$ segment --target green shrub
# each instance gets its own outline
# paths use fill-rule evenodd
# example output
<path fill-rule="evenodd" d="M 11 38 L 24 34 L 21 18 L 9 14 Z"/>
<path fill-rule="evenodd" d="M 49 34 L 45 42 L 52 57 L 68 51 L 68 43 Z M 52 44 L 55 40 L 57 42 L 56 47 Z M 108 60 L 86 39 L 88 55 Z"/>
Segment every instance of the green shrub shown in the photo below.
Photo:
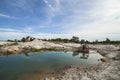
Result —
<path fill-rule="evenodd" d="M 18 42 L 14 42 L 10 44 L 9 45 L 9 46 L 18 45 Z"/>

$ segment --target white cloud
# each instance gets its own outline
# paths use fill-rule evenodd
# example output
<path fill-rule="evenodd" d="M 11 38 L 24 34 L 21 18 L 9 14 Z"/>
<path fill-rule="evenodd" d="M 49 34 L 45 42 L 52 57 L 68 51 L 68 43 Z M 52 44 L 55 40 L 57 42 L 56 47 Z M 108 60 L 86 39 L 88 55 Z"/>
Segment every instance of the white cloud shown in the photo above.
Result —
<path fill-rule="evenodd" d="M 97 3 L 96 1 L 93 7 L 90 12 L 91 17 L 93 17 L 97 19 L 104 20 L 114 19 L 115 17 L 120 16 L 120 7 L 119 3 L 120 5 L 120 0 L 108 0 L 100 1 L 102 0 L 97 0 Z"/>
<path fill-rule="evenodd" d="M 0 40 L 5 40 L 10 39 L 14 40 L 15 39 L 21 39 L 23 37 L 30 36 L 41 39 L 47 38 L 45 39 L 59 38 L 70 38 L 73 36 L 70 34 L 57 34 L 43 33 L 33 33 L 35 34 L 32 33 L 22 32 L 8 31 L 6 32 L 0 32 Z"/>
<path fill-rule="evenodd" d="M 68 10 L 73 13 L 71 14 L 73 15 L 71 15 L 64 19 L 64 21 L 59 25 L 64 26 L 64 32 L 71 34 L 75 34 L 83 38 L 89 39 L 92 40 L 99 39 L 103 39 L 107 37 L 111 38 L 112 39 L 120 39 L 120 26 L 119 28 L 120 24 L 120 0 L 95 0 L 90 3 L 89 1 L 85 3 L 86 2 L 81 2 L 81 6 L 79 0 L 75 1 L 70 0 L 69 3 L 68 1 L 69 6 Z M 85 8 L 88 7 L 88 9 Z M 66 10 L 67 12 L 67 9 Z"/>
<path fill-rule="evenodd" d="M 47 6 L 46 12 L 48 13 L 48 21 L 44 22 L 47 24 L 47 27 L 46 26 L 44 27 L 44 26 L 41 28 L 46 28 L 49 27 L 54 26 L 58 26 L 58 27 L 63 29 L 64 30 L 58 32 L 64 33 L 62 34 L 56 34 L 42 33 L 38 33 L 34 34 L 34 36 L 43 38 L 42 37 L 46 38 L 51 37 L 65 37 L 69 36 L 69 37 L 73 35 L 79 36 L 80 38 L 84 38 L 89 40 L 93 40 L 97 39 L 101 40 L 106 38 L 107 37 L 112 38 L 110 39 L 115 39 L 120 40 L 120 20 L 120 0 L 43 0 L 44 2 Z M 60 15 L 58 14 L 65 15 L 64 19 L 58 24 L 54 23 L 52 19 L 58 15 Z M 27 32 L 31 33 L 32 36 L 32 32 L 34 32 L 31 27 L 26 27 L 25 31 L 22 32 L 29 31 Z M 67 34 L 63 34 L 65 33 L 67 33 Z M 3 14 L 2 16 L 4 16 Z M 51 24 L 52 23 L 54 24 Z"/>
<path fill-rule="evenodd" d="M 27 33 L 32 33 L 33 32 L 33 28 L 31 27 L 25 27 L 21 29 L 17 29 L 7 28 L 1 27 L 0 30 L 0 32 L 14 32 Z"/>
<path fill-rule="evenodd" d="M 0 31 L 16 31 L 16 30 L 9 28 L 0 28 Z"/>
<path fill-rule="evenodd" d="M 47 20 L 45 24 L 44 25 L 45 28 L 46 26 L 49 27 L 50 27 L 50 26 L 52 22 L 55 23 L 52 21 L 53 17 L 54 17 L 59 14 L 61 14 L 61 0 L 44 0 L 42 1 L 46 4 L 46 8 L 45 11 L 47 15 L 47 19 L 45 20 Z"/>
<path fill-rule="evenodd" d="M 11 40 L 18 39 L 22 39 L 20 38 L 30 35 L 27 33 L 15 32 L 0 32 L 0 39 L 2 40 L 13 39 Z"/>
<path fill-rule="evenodd" d="M 14 17 L 4 14 L 0 13 L 0 17 L 9 18 L 14 18 Z"/>
<path fill-rule="evenodd" d="M 15 39 L 21 39 L 23 37 L 30 36 L 41 39 L 47 38 L 45 39 L 59 38 L 70 38 L 73 36 L 70 34 L 56 34 L 52 33 L 54 34 L 50 33 L 42 33 L 38 32 L 34 33 L 31 27 L 24 27 L 24 29 L 21 29 L 17 30 L 19 29 L 5 28 L 0 28 L 0 40 L 5 40 L 10 39 L 14 40 Z"/>
<path fill-rule="evenodd" d="M 58 13 L 59 10 L 60 12 L 61 5 L 60 4 L 60 0 L 43 0 L 48 7 L 47 11 L 48 9 L 48 13 L 50 11 L 49 15 L 50 13 L 52 17 L 57 13 Z"/>

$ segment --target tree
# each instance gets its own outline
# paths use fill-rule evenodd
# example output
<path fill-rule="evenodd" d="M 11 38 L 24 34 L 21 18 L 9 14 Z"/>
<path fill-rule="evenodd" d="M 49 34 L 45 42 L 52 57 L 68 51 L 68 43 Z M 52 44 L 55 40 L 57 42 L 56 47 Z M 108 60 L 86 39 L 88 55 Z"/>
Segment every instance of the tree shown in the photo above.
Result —
<path fill-rule="evenodd" d="M 47 39 L 42 39 L 43 41 L 47 41 Z"/>
<path fill-rule="evenodd" d="M 25 38 L 24 37 L 20 40 L 23 42 L 25 42 Z"/>
<path fill-rule="evenodd" d="M 79 37 L 73 36 L 71 39 L 72 42 L 78 43 L 79 41 Z"/>
<path fill-rule="evenodd" d="M 31 37 L 30 36 L 30 41 L 33 41 L 35 39 Z"/>
<path fill-rule="evenodd" d="M 90 41 L 86 40 L 85 43 L 90 43 Z"/>
<path fill-rule="evenodd" d="M 17 42 L 17 39 L 13 40 L 16 42 Z"/>
<path fill-rule="evenodd" d="M 9 42 L 13 42 L 13 40 L 6 40 Z"/>
<path fill-rule="evenodd" d="M 63 41 L 66 43 L 70 42 L 69 41 L 69 39 L 64 39 Z"/>
<path fill-rule="evenodd" d="M 95 40 L 95 44 L 96 44 L 100 41 L 97 40 Z"/>
<path fill-rule="evenodd" d="M 106 38 L 105 44 L 106 43 L 110 43 L 111 42 L 109 38 Z"/>
<path fill-rule="evenodd" d="M 81 39 L 80 43 L 83 44 L 85 43 L 85 40 L 83 39 Z"/>

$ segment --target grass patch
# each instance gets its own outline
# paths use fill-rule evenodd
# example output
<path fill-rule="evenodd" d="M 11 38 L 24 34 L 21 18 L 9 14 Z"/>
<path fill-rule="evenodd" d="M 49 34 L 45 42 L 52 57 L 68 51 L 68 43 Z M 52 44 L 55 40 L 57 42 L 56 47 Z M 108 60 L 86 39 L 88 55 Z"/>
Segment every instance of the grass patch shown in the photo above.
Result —
<path fill-rule="evenodd" d="M 0 45 L 1 48 L 3 45 Z"/>
<path fill-rule="evenodd" d="M 61 51 L 61 49 L 59 50 L 60 49 L 50 48 L 43 48 L 39 49 L 33 48 L 32 47 L 31 52 L 35 52 L 44 51 Z"/>
<path fill-rule="evenodd" d="M 9 46 L 18 45 L 18 42 L 14 42 L 10 44 L 9 45 Z"/>
<path fill-rule="evenodd" d="M 31 50 L 32 52 L 36 52 L 40 51 L 40 49 L 32 48 Z"/>

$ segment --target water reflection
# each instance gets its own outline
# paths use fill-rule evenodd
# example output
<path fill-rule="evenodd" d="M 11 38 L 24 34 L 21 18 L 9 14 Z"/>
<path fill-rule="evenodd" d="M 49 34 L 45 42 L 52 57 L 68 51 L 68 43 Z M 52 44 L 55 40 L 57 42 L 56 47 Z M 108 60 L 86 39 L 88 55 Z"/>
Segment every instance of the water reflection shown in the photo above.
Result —
<path fill-rule="evenodd" d="M 89 55 L 89 53 L 81 53 L 74 51 L 76 52 L 73 52 L 72 56 L 76 56 L 80 54 L 81 54 L 80 57 L 80 59 L 88 59 Z"/>
<path fill-rule="evenodd" d="M 24 53 L 25 56 L 29 56 L 29 54 L 28 53 Z"/>
<path fill-rule="evenodd" d="M 79 57 L 82 59 L 88 59 L 89 55 L 89 53 L 82 53 L 82 56 Z"/>
<path fill-rule="evenodd" d="M 74 51 L 72 55 L 72 56 L 76 56 L 79 55 L 79 52 Z"/>

